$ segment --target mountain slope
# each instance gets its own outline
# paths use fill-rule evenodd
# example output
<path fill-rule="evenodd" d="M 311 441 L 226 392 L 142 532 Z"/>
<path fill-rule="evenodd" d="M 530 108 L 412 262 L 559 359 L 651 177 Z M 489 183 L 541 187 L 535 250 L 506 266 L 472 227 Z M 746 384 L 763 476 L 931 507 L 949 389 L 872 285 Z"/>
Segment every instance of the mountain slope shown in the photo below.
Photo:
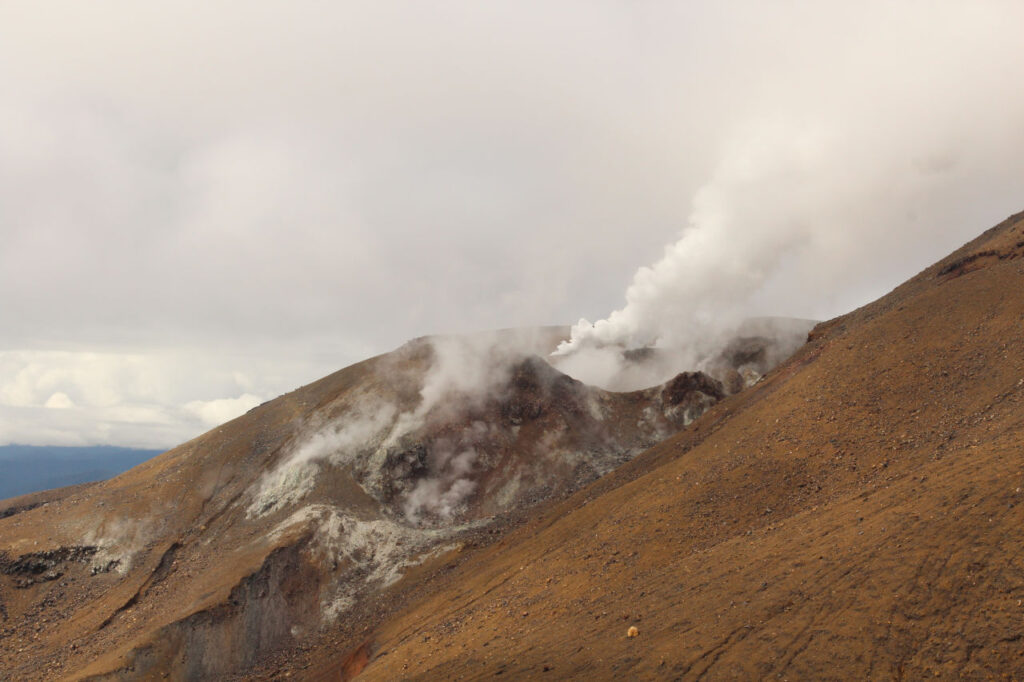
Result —
<path fill-rule="evenodd" d="M 827 678 L 1022 675 L 1022 529 L 1024 356 L 1024 213 L 998 226 L 873 304 L 817 327 L 794 357 L 769 373 L 756 339 L 742 338 L 711 366 L 726 382 L 696 372 L 650 389 L 614 394 L 571 380 L 542 361 L 566 330 L 421 339 L 303 387 L 111 480 L 12 500 L 0 522 L 0 669 L 18 679 L 278 678 L 284 674 L 306 679 L 407 679 L 588 676 L 600 678 L 795 677 Z M 646 349 L 628 351 L 629 362 L 661 357 Z"/>
<path fill-rule="evenodd" d="M 247 414 L 108 481 L 11 501 L 0 523 L 0 667 L 21 679 L 104 677 L 145 678 L 165 672 L 191 680 L 245 674 L 275 650 L 302 650 L 329 633 L 347 637 L 389 612 L 378 598 L 403 575 L 500 534 L 505 527 L 543 501 L 565 496 L 680 429 L 725 395 L 723 384 L 702 373 L 682 373 L 662 386 L 626 393 L 612 393 L 584 385 L 556 371 L 535 353 L 549 353 L 564 336 L 563 329 L 418 339 L 389 354 L 362 362 L 254 409 Z"/>
<path fill-rule="evenodd" d="M 758 385 L 715 406 L 689 428 L 553 508 L 540 519 L 461 562 L 407 610 L 369 633 L 360 650 L 367 664 L 358 679 L 426 679 L 541 676 L 640 679 L 773 676 L 820 679 L 1024 676 L 1024 335 L 1024 218 L 1016 215 L 869 306 L 817 327 L 808 345 Z M 325 654 L 312 660 L 311 677 L 336 675 L 340 661 Z"/>

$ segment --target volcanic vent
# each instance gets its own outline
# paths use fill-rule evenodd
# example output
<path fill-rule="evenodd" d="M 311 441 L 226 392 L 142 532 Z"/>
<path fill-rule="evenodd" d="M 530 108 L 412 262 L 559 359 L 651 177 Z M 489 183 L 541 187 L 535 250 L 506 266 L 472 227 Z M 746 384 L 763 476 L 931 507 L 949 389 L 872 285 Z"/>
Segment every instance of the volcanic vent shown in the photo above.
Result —
<path fill-rule="evenodd" d="M 702 373 L 682 373 L 661 386 L 618 394 L 586 385 L 559 372 L 543 359 L 565 335 L 564 328 L 535 331 L 418 339 L 389 354 L 359 363 L 261 406 L 110 481 L 13 501 L 0 524 L 0 620 L 0 667 L 23 679 L 58 677 L 70 673 L 143 677 L 154 671 L 175 671 L 192 679 L 244 671 L 275 650 L 306 646 L 326 630 L 336 633 L 379 618 L 383 602 L 374 598 L 419 563 L 434 561 L 523 517 L 539 502 L 567 495 L 683 427 L 728 393 L 720 381 Z"/>
<path fill-rule="evenodd" d="M 349 477 L 388 517 L 416 527 L 438 527 L 481 520 L 575 489 L 684 426 L 725 395 L 721 383 L 702 373 L 684 373 L 661 387 L 626 393 L 613 393 L 585 385 L 555 370 L 540 356 L 472 339 L 446 338 L 413 341 L 382 361 L 383 369 L 375 378 L 375 396 L 360 393 L 357 402 L 343 396 L 312 416 L 302 435 L 264 478 L 248 511 L 250 517 L 260 517 L 303 499 L 336 504 L 337 481 L 325 486 L 320 482 L 339 476 Z M 467 384 L 463 376 L 449 380 L 453 360 L 478 380 Z M 423 383 L 408 382 L 410 368 L 423 369 Z"/>
<path fill-rule="evenodd" d="M 695 423 L 490 546 L 466 557 L 406 609 L 361 637 L 370 654 L 359 680 L 490 678 L 513 679 L 1024 679 L 1024 331 L 1024 215 L 1019 213 L 872 303 L 814 328 L 809 343 L 755 386 L 716 406 Z"/>

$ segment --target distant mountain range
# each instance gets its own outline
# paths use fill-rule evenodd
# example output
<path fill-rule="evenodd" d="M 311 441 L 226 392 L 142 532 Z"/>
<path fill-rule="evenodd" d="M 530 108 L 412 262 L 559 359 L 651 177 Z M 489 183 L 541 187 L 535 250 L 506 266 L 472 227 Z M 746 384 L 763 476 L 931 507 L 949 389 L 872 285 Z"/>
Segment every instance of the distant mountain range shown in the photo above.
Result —
<path fill-rule="evenodd" d="M 67 447 L 49 446 L 6 445 L 0 447 L 0 500 L 33 492 L 110 478 L 162 452 L 161 450 L 147 450 L 105 446 Z"/>

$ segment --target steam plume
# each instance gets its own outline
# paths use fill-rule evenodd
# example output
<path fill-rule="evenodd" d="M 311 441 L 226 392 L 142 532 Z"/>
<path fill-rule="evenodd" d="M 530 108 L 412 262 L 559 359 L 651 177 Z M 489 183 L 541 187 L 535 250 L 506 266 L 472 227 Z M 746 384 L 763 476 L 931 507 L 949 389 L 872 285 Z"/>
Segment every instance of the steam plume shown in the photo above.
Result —
<path fill-rule="evenodd" d="M 1022 113 L 1020 103 L 987 116 L 989 126 L 980 128 L 956 115 L 924 110 L 923 101 L 914 100 L 901 115 L 869 111 L 851 101 L 842 101 L 858 115 L 825 111 L 812 123 L 795 115 L 755 119 L 736 129 L 723 149 L 711 179 L 693 196 L 687 228 L 654 265 L 638 269 L 625 294 L 625 305 L 594 324 L 583 318 L 572 329 L 571 339 L 560 345 L 555 356 L 601 355 L 601 349 L 655 346 L 683 349 L 695 360 L 745 316 L 783 313 L 811 317 L 819 309 L 836 309 L 827 296 L 855 287 L 863 303 L 897 282 L 879 278 L 883 290 L 863 291 L 873 272 L 888 273 L 897 258 L 920 254 L 922 267 L 940 254 L 930 254 L 930 234 L 963 209 L 965 191 L 983 197 L 994 192 L 1003 162 L 991 163 L 1001 136 L 1012 139 L 1009 109 Z M 767 300 L 777 306 L 793 300 L 803 309 L 760 309 Z M 906 118 L 917 112 L 928 124 L 914 128 Z M 573 375 L 586 381 L 595 361 Z"/>

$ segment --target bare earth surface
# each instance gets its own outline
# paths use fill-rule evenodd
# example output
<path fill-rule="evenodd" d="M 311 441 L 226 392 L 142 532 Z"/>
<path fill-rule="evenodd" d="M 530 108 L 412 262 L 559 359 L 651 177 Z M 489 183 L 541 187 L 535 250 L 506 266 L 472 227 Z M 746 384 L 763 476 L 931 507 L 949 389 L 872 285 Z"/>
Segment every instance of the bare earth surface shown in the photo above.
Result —
<path fill-rule="evenodd" d="M 420 345 L 361 363 L 289 394 L 110 481 L 0 503 L 0 669 L 11 679 L 232 679 L 698 679 L 1024 678 L 1024 219 L 1013 217 L 871 305 L 817 327 L 796 355 L 751 387 L 727 397 L 697 375 L 644 392 L 613 394 L 583 386 L 523 355 L 507 366 L 497 398 L 452 412 L 438 407 L 406 430 L 401 415 L 415 415 L 430 353 Z M 311 468 L 296 465 L 295 452 L 310 452 L 310 434 L 329 432 L 345 443 L 356 418 L 377 428 L 353 450 L 334 447 Z M 363 415 L 368 395 L 395 408 L 379 421 Z M 466 490 L 451 509 L 424 492 Z M 534 348 L 550 347 L 559 333 L 553 331 Z"/>
<path fill-rule="evenodd" d="M 588 678 L 592 679 L 761 678 L 818 679 L 1024 678 L 1024 217 L 1017 215 L 873 304 L 819 327 L 802 352 L 756 387 L 717 405 L 694 425 L 455 568 L 434 593 L 377 627 L 367 638 L 367 665 L 358 679 Z"/>
<path fill-rule="evenodd" d="M 419 339 L 288 394 L 109 481 L 31 495 L 0 503 L 0 669 L 17 679 L 252 677 L 276 659 L 352 638 L 396 609 L 413 573 L 427 577 L 443 558 L 494 540 L 547 501 L 561 499 L 682 428 L 727 394 L 722 383 L 702 373 L 682 373 L 660 387 L 616 394 L 586 386 L 555 370 L 536 353 L 549 354 L 566 331 L 554 328 Z"/>

